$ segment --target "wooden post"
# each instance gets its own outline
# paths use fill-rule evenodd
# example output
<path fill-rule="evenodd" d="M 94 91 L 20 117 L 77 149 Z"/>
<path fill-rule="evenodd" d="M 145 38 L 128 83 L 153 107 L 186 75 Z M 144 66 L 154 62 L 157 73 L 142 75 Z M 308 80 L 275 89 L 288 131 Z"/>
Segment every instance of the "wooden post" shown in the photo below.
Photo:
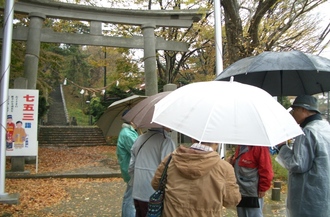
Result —
<path fill-rule="evenodd" d="M 281 189 L 279 188 L 273 188 L 272 191 L 272 200 L 276 201 L 280 201 L 280 197 Z"/>
<path fill-rule="evenodd" d="M 272 190 L 272 200 L 276 201 L 280 201 L 281 187 L 281 181 L 274 181 L 274 188 Z"/>
<path fill-rule="evenodd" d="M 281 181 L 274 181 L 274 188 L 280 188 L 281 190 Z"/>

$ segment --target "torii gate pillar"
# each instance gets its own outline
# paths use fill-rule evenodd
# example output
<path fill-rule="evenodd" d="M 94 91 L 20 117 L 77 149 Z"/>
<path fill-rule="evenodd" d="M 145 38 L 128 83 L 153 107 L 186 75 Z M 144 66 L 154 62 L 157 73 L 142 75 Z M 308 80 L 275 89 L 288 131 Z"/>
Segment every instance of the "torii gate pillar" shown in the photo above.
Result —
<path fill-rule="evenodd" d="M 43 21 L 47 18 L 44 14 L 36 12 L 33 12 L 29 14 L 30 21 L 30 25 L 27 40 L 26 47 L 27 45 L 26 50 L 24 64 L 24 76 L 28 81 L 28 85 L 27 89 L 36 89 L 38 66 L 40 50 L 41 38 L 41 30 L 43 23 Z"/>
<path fill-rule="evenodd" d="M 145 94 L 146 96 L 150 96 L 158 93 L 158 88 L 156 66 L 156 42 L 154 33 L 155 25 L 150 23 L 141 26 L 144 40 L 144 56 L 145 78 Z"/>

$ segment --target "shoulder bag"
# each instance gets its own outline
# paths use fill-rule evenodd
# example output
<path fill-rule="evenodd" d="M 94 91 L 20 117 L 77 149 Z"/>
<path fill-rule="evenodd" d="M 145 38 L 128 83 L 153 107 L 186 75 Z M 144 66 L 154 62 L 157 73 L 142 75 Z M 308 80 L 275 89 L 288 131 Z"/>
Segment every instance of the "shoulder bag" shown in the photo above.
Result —
<path fill-rule="evenodd" d="M 172 157 L 172 155 L 170 155 L 167 161 L 161 177 L 160 180 L 158 187 L 158 189 L 151 195 L 149 200 L 148 207 L 147 217 L 159 217 L 162 215 L 164 196 L 165 198 L 165 189 L 167 178 L 167 169 Z"/>

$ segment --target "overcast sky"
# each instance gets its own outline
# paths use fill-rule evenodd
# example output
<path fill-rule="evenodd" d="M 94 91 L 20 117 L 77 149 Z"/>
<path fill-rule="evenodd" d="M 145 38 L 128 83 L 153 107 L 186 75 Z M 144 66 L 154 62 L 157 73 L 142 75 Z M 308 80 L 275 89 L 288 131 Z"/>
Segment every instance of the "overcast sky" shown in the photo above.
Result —
<path fill-rule="evenodd" d="M 324 30 L 328 24 L 329 26 L 330 20 L 330 12 L 329 14 L 330 6 L 330 1 L 327 1 L 327 2 L 321 5 L 318 9 L 320 14 L 322 14 L 324 16 L 323 23 L 322 22 L 323 29 L 321 29 L 321 31 L 325 31 Z M 327 49 L 324 50 L 320 55 L 330 59 L 330 45 L 329 43 Z M 329 41 L 330 39 L 330 35 L 328 35 L 325 41 Z"/>

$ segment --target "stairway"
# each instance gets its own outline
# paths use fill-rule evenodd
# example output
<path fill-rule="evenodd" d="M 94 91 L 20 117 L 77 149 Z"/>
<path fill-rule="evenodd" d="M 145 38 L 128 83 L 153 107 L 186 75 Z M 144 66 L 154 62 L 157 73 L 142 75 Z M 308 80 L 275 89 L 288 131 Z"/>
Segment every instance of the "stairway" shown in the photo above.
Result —
<path fill-rule="evenodd" d="M 100 128 L 96 126 L 69 126 L 69 122 L 67 116 L 67 114 L 64 97 L 62 97 L 62 90 L 60 85 L 54 91 L 50 93 L 51 100 L 50 107 L 48 113 L 48 120 L 45 126 L 39 126 L 38 138 L 39 146 L 92 146 L 107 145 L 105 138 Z"/>
<path fill-rule="evenodd" d="M 68 121 L 67 121 L 65 108 L 62 96 L 61 86 L 57 86 L 50 94 L 50 107 L 48 112 L 47 125 L 54 126 L 64 126 L 68 125 Z"/>
<path fill-rule="evenodd" d="M 39 131 L 38 138 L 39 146 L 65 146 L 69 147 L 82 146 L 96 146 L 107 145 L 106 141 L 100 128 L 96 126 L 56 126 L 40 126 Z"/>

